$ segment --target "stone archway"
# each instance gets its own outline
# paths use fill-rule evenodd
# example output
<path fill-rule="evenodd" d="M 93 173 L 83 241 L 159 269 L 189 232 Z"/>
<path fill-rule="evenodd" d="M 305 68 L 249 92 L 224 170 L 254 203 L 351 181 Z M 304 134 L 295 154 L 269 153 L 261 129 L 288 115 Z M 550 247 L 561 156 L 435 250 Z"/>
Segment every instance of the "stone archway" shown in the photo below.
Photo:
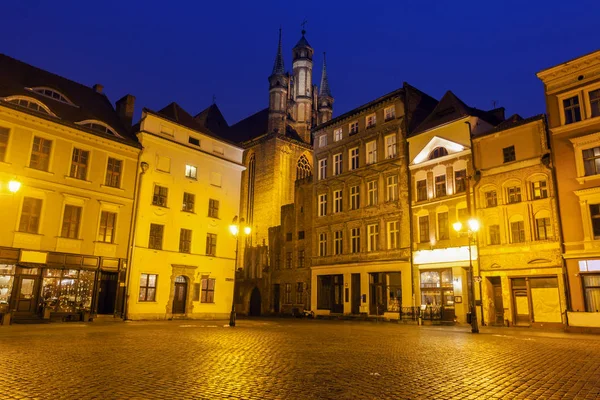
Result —
<path fill-rule="evenodd" d="M 258 288 L 256 287 L 255 286 L 251 293 L 249 305 L 249 311 L 248 315 L 251 316 L 260 316 L 261 314 L 261 305 L 262 301 L 260 292 Z"/>

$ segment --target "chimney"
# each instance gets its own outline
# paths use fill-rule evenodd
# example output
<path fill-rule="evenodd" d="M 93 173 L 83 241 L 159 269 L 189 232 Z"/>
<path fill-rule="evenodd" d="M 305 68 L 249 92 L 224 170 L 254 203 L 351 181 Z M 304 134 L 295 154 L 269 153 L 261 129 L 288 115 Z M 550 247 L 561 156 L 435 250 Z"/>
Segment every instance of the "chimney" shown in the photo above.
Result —
<path fill-rule="evenodd" d="M 132 127 L 132 124 L 134 112 L 135 98 L 133 95 L 128 94 L 116 102 L 116 111 L 119 117 L 124 124 L 128 129 Z"/>
<path fill-rule="evenodd" d="M 102 94 L 103 90 L 103 88 L 104 88 L 102 84 L 98 84 L 98 83 L 93 85 L 93 88 L 97 93 Z"/>
<path fill-rule="evenodd" d="M 505 116 L 505 108 L 503 107 L 498 107 L 500 108 L 495 108 L 491 110 L 488 111 L 488 114 L 492 115 L 499 119 L 500 121 L 504 121 L 506 119 Z"/>

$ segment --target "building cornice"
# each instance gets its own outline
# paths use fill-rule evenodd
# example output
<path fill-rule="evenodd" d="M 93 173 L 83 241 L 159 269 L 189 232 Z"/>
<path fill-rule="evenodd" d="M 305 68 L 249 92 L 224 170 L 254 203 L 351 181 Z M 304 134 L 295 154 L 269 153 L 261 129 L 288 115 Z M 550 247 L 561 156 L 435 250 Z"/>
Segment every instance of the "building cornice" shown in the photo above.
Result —
<path fill-rule="evenodd" d="M 536 76 L 546 84 L 556 79 L 567 76 L 586 68 L 596 63 L 600 63 L 600 49 L 593 52 L 568 61 L 553 67 L 545 69 L 537 73 Z"/>

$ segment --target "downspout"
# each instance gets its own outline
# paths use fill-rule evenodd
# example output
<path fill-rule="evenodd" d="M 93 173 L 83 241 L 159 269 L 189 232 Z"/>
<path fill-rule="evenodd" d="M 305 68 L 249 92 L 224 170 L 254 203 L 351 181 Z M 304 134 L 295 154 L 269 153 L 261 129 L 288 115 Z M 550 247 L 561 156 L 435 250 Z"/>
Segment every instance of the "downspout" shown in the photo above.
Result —
<path fill-rule="evenodd" d="M 414 312 L 415 302 L 415 282 L 413 256 L 413 232 L 412 193 L 412 184 L 411 175 L 409 167 L 409 144 L 408 140 L 409 130 L 409 125 L 408 121 L 409 109 L 408 105 L 409 99 L 407 92 L 406 86 L 405 84 L 404 93 L 404 136 L 405 134 L 404 141 L 405 142 L 404 149 L 404 154 L 406 169 L 407 181 L 408 203 L 409 225 L 409 250 L 410 272 L 412 306 L 413 313 Z M 419 320 L 415 313 L 415 319 L 416 317 L 418 322 Z"/>
<path fill-rule="evenodd" d="M 543 120 L 546 145 L 546 149 L 549 150 L 550 156 L 550 164 L 543 163 L 543 155 L 541 160 L 543 165 L 550 171 L 553 182 L 553 188 L 555 192 L 555 203 L 557 215 L 557 220 L 559 235 L 559 240 L 561 247 L 561 268 L 563 272 L 563 289 L 566 303 L 565 322 L 567 328 L 568 326 L 568 314 L 567 312 L 572 310 L 571 305 L 571 301 L 569 285 L 568 271 L 566 265 L 566 261 L 562 255 L 566 250 L 563 238 L 564 238 L 561 214 L 560 203 L 560 199 L 558 195 L 558 180 L 556 175 L 555 162 L 555 155 L 551 148 L 550 134 L 546 115 L 544 114 Z"/>
<path fill-rule="evenodd" d="M 136 170 L 136 184 L 134 190 L 134 207 L 130 224 L 130 233 L 128 243 L 128 252 L 127 261 L 128 259 L 127 273 L 125 285 L 125 296 L 123 310 L 123 319 L 128 320 L 128 302 L 130 294 L 130 287 L 131 273 L 133 265 L 133 260 L 135 244 L 135 239 L 140 199 L 139 192 L 141 188 L 142 180 L 149 167 L 148 163 L 144 162 L 141 162 L 143 151 L 143 147 L 138 156 L 138 165 L 141 167 Z"/>
<path fill-rule="evenodd" d="M 471 155 L 473 167 L 473 175 L 475 176 L 477 173 L 476 164 L 475 149 L 473 141 L 472 132 L 472 127 L 470 121 L 464 122 L 468 125 L 470 145 L 471 145 Z M 484 315 L 483 301 L 482 288 L 482 279 L 477 283 L 479 283 L 480 304 L 481 320 L 481 326 L 485 326 Z M 480 250 L 480 236 L 479 233 L 476 237 L 477 259 L 478 276 L 481 278 Z M 477 208 L 477 204 L 476 199 L 477 199 L 476 192 L 477 185 L 479 184 L 479 179 L 474 179 L 474 182 L 472 186 L 473 195 L 472 198 L 473 204 L 473 208 L 476 212 Z M 471 197 L 471 193 L 467 193 L 467 198 Z M 471 218 L 473 215 L 470 209 Z"/>

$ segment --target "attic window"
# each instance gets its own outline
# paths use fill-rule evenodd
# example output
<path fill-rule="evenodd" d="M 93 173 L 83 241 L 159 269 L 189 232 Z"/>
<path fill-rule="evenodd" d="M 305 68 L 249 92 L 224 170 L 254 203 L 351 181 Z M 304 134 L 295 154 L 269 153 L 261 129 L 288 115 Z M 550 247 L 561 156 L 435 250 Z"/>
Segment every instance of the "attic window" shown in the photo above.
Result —
<path fill-rule="evenodd" d="M 38 87 L 34 88 L 28 89 L 34 92 L 44 96 L 70 105 L 74 105 L 73 103 L 62 94 L 59 92 L 50 88 L 44 87 Z"/>
<path fill-rule="evenodd" d="M 430 160 L 442 157 L 448 155 L 448 152 L 446 148 L 442 147 L 436 147 L 436 148 L 432 150 L 430 154 L 428 159 Z"/>
<path fill-rule="evenodd" d="M 200 140 L 191 136 L 189 136 L 188 141 L 191 144 L 196 146 L 200 146 Z"/>
<path fill-rule="evenodd" d="M 55 114 L 51 112 L 49 108 L 38 100 L 29 97 L 21 96 L 12 96 L 14 97 L 5 98 L 4 100 L 10 103 L 15 104 L 28 109 L 49 115 L 56 116 Z"/>
<path fill-rule="evenodd" d="M 108 134 L 121 138 L 123 137 L 117 133 L 114 129 L 107 125 L 99 121 L 93 120 L 87 120 L 85 121 L 77 122 L 78 125 L 86 127 L 93 130 L 101 133 Z"/>

